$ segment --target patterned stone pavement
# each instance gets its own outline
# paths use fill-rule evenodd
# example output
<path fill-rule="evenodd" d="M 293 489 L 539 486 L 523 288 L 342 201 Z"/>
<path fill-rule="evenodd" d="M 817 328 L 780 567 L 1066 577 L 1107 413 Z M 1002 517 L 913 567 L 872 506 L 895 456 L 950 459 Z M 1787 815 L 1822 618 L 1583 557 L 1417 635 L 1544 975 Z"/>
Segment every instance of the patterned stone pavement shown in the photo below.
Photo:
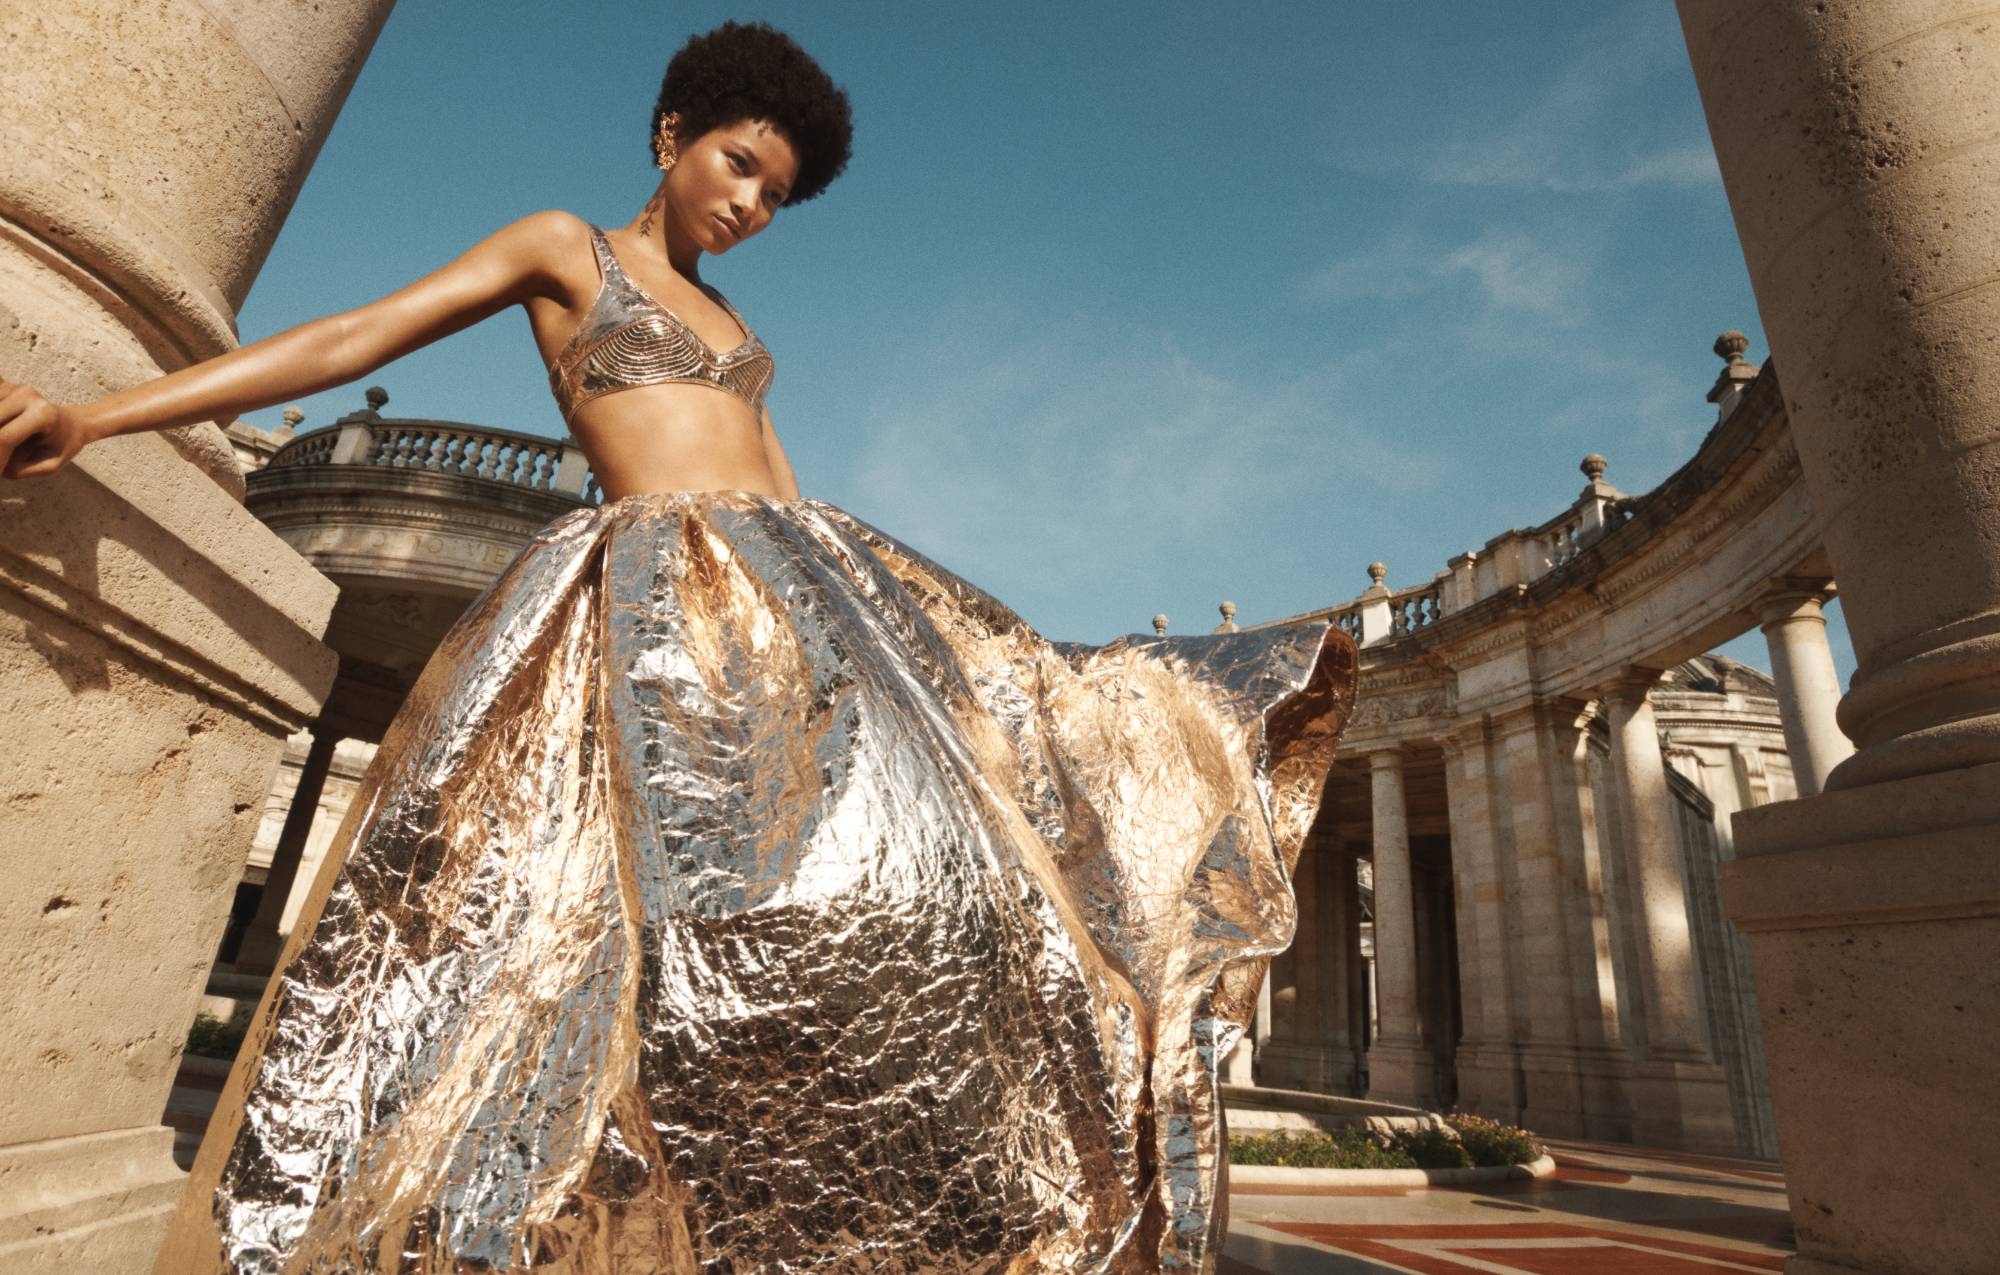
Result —
<path fill-rule="evenodd" d="M 1793 1243 L 1783 1179 L 1771 1162 L 1651 1151 L 1632 1147 L 1553 1141 L 1548 1144 L 1558 1170 L 1550 1178 L 1457 1189 L 1238 1187 L 1231 1192 L 1231 1230 L 1220 1275 L 1471 1275 L 1716 1275 L 1780 1271 Z"/>

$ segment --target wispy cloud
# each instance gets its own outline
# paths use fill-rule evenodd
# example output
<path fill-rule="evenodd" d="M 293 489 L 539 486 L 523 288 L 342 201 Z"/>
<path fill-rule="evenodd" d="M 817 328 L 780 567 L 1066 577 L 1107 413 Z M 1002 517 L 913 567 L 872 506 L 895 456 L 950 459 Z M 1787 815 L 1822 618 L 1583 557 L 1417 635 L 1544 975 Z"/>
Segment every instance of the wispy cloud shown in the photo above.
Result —
<path fill-rule="evenodd" d="M 1613 182 L 1621 188 L 1660 186 L 1684 189 L 1720 186 L 1720 174 L 1712 147 L 1704 143 L 1664 149 L 1632 160 Z"/>
<path fill-rule="evenodd" d="M 1538 316 L 1564 324 L 1576 322 L 1590 276 L 1586 252 L 1557 250 L 1533 235 L 1517 229 L 1493 227 L 1470 240 L 1434 242 L 1399 229 L 1363 251 L 1336 260 L 1307 278 L 1300 288 L 1306 299 L 1320 301 L 1403 300 L 1470 282 L 1486 310 Z"/>
<path fill-rule="evenodd" d="M 1586 272 L 1578 262 L 1550 250 L 1526 234 L 1490 232 L 1445 257 L 1442 268 L 1448 273 L 1466 272 L 1475 278 L 1488 304 L 1497 309 L 1516 311 L 1564 321 L 1573 321 L 1577 298 L 1583 293 Z"/>
<path fill-rule="evenodd" d="M 968 315 L 968 327 L 949 324 L 880 414 L 851 470 L 855 508 L 872 512 L 915 545 L 1034 614 L 1039 600 L 1085 597 L 1136 629 L 1157 599 L 1192 577 L 1218 578 L 1269 553 L 1271 540 L 1324 522 L 1327 510 L 1393 500 L 1434 486 L 1446 470 L 1441 453 L 1396 437 L 1360 351 L 1291 375 L 1264 363 L 1239 366 L 1196 356 L 1156 329 L 1083 326 L 1007 341 Z"/>
<path fill-rule="evenodd" d="M 1612 143 L 1620 131 L 1606 127 L 1606 120 L 1638 114 L 1662 73 L 1685 67 L 1684 47 L 1670 16 L 1621 8 L 1578 36 L 1575 55 L 1526 108 L 1418 154 L 1418 170 L 1428 182 L 1462 187 L 1539 189 L 1557 193 L 1590 193 L 1648 188 L 1686 190 L 1720 186 L 1720 176 L 1705 138 L 1619 147 Z"/>

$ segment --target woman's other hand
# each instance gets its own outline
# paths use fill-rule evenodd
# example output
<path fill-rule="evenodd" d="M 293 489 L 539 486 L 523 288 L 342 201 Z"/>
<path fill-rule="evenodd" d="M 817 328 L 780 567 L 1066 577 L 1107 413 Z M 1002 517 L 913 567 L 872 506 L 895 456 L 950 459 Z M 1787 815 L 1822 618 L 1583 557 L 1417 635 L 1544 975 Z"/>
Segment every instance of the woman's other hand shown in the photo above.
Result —
<path fill-rule="evenodd" d="M 70 461 L 89 440 L 81 415 L 73 409 L 57 406 L 27 385 L 0 380 L 0 473 L 11 479 L 44 477 L 54 473 Z"/>

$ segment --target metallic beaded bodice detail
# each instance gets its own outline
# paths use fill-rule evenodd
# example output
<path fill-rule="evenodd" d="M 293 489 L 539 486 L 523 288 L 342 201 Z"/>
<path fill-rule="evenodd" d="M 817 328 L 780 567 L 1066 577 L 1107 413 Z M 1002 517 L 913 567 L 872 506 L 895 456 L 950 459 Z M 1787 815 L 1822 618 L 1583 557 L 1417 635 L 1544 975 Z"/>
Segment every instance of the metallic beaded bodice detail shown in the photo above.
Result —
<path fill-rule="evenodd" d="M 584 402 L 619 390 L 663 383 L 705 383 L 735 395 L 759 410 L 774 375 L 774 363 L 768 350 L 724 298 L 710 294 L 737 322 L 747 337 L 737 348 L 718 355 L 681 320 L 625 274 L 600 227 L 590 227 L 602 282 L 592 309 L 550 369 L 550 386 L 566 422 Z"/>

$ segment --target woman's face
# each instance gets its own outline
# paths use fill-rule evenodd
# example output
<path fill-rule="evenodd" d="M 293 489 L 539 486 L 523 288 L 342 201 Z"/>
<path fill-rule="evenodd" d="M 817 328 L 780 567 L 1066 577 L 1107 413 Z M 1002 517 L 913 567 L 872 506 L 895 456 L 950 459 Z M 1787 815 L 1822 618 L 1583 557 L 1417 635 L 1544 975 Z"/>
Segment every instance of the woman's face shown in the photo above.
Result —
<path fill-rule="evenodd" d="M 764 229 L 789 194 L 798 170 L 798 156 L 790 141 L 766 121 L 743 120 L 718 127 L 680 145 L 678 159 L 665 179 L 667 202 L 690 237 L 709 253 L 720 254 Z"/>

